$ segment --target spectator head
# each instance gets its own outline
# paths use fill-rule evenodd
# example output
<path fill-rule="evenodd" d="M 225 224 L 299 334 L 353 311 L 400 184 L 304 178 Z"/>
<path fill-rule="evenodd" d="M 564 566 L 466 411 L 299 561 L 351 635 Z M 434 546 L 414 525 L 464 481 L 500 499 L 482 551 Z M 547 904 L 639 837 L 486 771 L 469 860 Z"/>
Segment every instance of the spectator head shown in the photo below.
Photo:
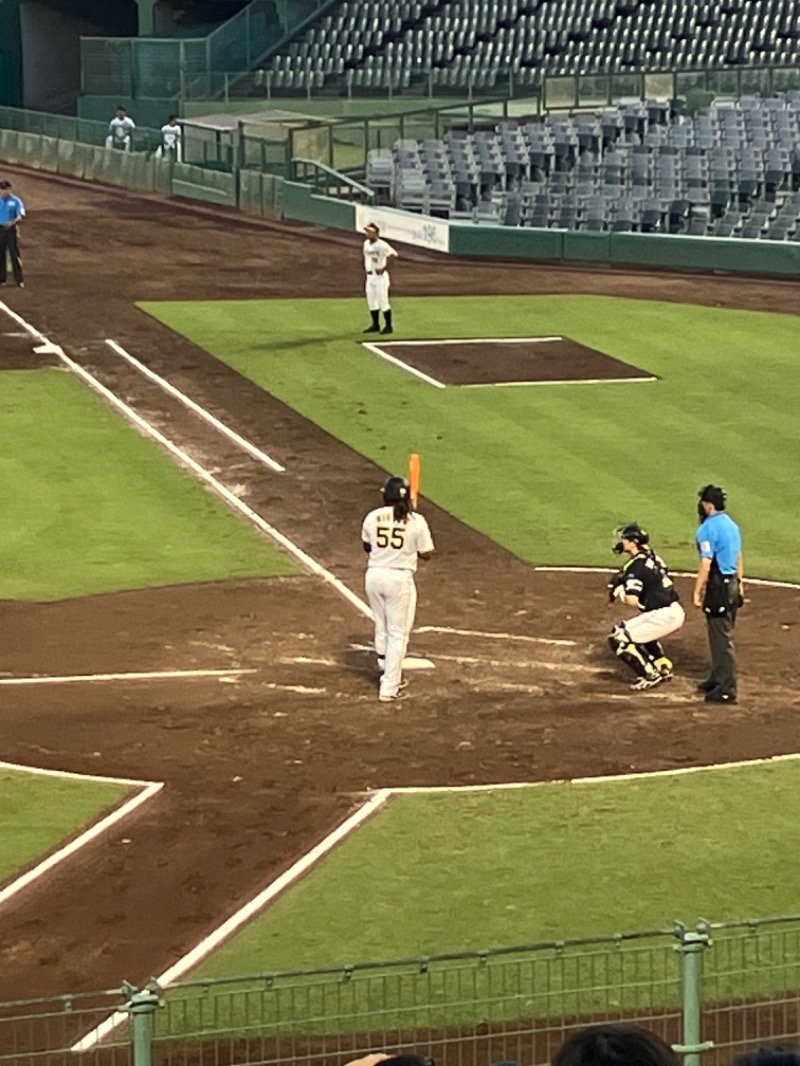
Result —
<path fill-rule="evenodd" d="M 175 114 L 171 114 L 168 119 L 169 124 L 177 125 L 179 116 Z"/>
<path fill-rule="evenodd" d="M 126 108 L 121 105 L 119 105 L 116 110 L 116 114 L 119 119 L 125 117 L 127 113 Z"/>
<path fill-rule="evenodd" d="M 777 1047 L 763 1047 L 738 1057 L 734 1061 L 734 1066 L 800 1066 L 800 1052 Z"/>
<path fill-rule="evenodd" d="M 11 192 L 12 186 L 10 181 L 4 180 L 0 182 L 0 196 L 7 198 L 11 196 Z"/>
<path fill-rule="evenodd" d="M 654 1033 L 637 1025 L 617 1024 L 593 1026 L 572 1034 L 564 1043 L 553 1058 L 552 1066 L 680 1066 L 680 1058 L 667 1043 Z"/>

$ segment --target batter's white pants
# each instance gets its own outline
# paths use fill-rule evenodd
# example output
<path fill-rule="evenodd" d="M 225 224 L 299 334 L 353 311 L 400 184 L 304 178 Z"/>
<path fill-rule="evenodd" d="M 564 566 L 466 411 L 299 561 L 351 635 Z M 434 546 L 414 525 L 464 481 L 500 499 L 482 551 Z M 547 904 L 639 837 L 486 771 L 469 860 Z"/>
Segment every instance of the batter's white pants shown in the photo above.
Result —
<path fill-rule="evenodd" d="M 417 595 L 413 571 L 378 567 L 368 567 L 365 580 L 366 595 L 374 616 L 375 628 L 375 648 L 377 655 L 385 657 L 384 668 L 380 683 L 380 696 L 392 696 L 397 694 L 402 676 L 402 666 L 415 616 Z"/>
<path fill-rule="evenodd" d="M 685 622 L 685 612 L 678 601 L 668 606 L 650 611 L 644 611 L 624 623 L 626 629 L 632 642 L 636 644 L 645 644 L 652 641 L 659 641 L 680 629 Z"/>
<path fill-rule="evenodd" d="M 365 290 L 369 310 L 384 312 L 390 310 L 389 294 L 390 282 L 388 272 L 381 275 L 367 274 Z"/>

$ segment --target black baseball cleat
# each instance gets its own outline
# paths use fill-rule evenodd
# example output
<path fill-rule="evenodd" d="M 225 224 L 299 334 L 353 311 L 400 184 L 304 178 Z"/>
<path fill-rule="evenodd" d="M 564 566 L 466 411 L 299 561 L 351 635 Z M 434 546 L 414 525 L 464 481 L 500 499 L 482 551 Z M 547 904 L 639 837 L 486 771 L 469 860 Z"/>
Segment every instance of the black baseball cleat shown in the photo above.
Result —
<path fill-rule="evenodd" d="M 390 326 L 385 326 L 380 332 L 384 335 L 393 333 L 393 328 Z"/>
<path fill-rule="evenodd" d="M 705 697 L 705 702 L 725 704 L 736 704 L 737 700 L 735 696 L 729 693 L 723 692 L 720 688 L 715 688 L 708 692 Z"/>
<path fill-rule="evenodd" d="M 372 324 L 366 328 L 361 332 L 366 333 L 379 333 L 381 328 L 377 325 Z"/>
<path fill-rule="evenodd" d="M 707 679 L 700 682 L 696 685 L 696 689 L 701 692 L 709 693 L 718 687 L 717 682 L 711 679 Z"/>

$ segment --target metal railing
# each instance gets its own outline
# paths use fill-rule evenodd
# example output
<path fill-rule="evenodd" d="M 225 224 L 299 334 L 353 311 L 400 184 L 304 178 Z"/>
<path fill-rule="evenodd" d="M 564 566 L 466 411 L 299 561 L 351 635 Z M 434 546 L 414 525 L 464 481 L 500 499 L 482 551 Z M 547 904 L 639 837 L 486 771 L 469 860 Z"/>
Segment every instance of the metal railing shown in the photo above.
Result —
<path fill-rule="evenodd" d="M 38 135 L 81 144 L 104 146 L 109 133 L 109 123 L 105 122 L 18 108 L 0 107 L 0 128 Z M 130 151 L 154 151 L 162 142 L 161 131 L 138 125 L 130 134 Z"/>
<path fill-rule="evenodd" d="M 294 180 L 312 187 L 316 193 L 341 199 L 363 203 L 372 203 L 376 197 L 374 190 L 343 174 L 315 160 L 295 158 L 291 162 L 292 166 L 291 175 Z"/>
<path fill-rule="evenodd" d="M 424 957 L 220 979 L 193 980 L 162 990 L 152 983 L 140 991 L 126 984 L 121 998 L 108 993 L 0 1004 L 0 1066 L 63 1066 L 64 1062 L 109 1066 L 295 1066 L 344 1061 L 374 1049 L 393 1051 L 414 1049 L 450 1066 L 481 1066 L 504 1059 L 532 1066 L 547 1064 L 570 1031 L 601 1021 L 639 1022 L 674 1045 L 688 1066 L 727 1066 L 738 1054 L 766 1043 L 800 1042 L 800 915 L 796 916 L 731 923 L 698 922 L 692 929 L 676 921 L 671 929 Z"/>
<path fill-rule="evenodd" d="M 246 72 L 218 69 L 185 78 L 182 89 L 184 100 L 216 98 L 279 100 L 283 98 L 333 99 L 382 99 L 424 98 L 441 100 L 505 96 L 517 100 L 541 98 L 543 106 L 550 110 L 610 105 L 632 99 L 654 99 L 664 101 L 696 93 L 731 96 L 800 90 L 800 66 L 733 67 L 722 69 L 668 70 L 620 70 L 568 75 L 550 74 L 545 69 L 497 67 L 485 72 L 470 72 L 455 82 L 447 70 L 423 67 L 375 72 L 357 68 L 336 75 L 298 68 L 288 73 L 264 67 Z"/>
<path fill-rule="evenodd" d="M 292 5 L 282 5 L 283 22 L 274 0 L 251 0 L 250 4 L 205 37 L 158 38 L 154 37 L 81 37 L 81 93 L 87 95 L 111 95 L 126 99 L 149 97 L 202 98 L 208 90 L 211 96 L 219 95 L 212 87 L 220 85 L 214 71 L 245 72 L 273 48 L 279 45 L 328 6 L 330 0 L 318 3 L 311 14 L 300 15 Z"/>

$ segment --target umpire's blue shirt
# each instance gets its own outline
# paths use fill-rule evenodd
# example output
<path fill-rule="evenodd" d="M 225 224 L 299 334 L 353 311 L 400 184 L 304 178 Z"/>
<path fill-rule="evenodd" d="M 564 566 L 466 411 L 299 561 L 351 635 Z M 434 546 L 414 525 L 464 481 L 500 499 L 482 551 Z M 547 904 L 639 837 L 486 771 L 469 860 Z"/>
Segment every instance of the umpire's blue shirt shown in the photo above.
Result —
<path fill-rule="evenodd" d="M 26 217 L 23 202 L 17 197 L 13 195 L 8 197 L 0 197 L 0 224 L 11 222 L 17 219 Z"/>
<path fill-rule="evenodd" d="M 707 517 L 699 527 L 696 538 L 701 558 L 708 559 L 716 558 L 718 567 L 723 575 L 728 576 L 737 573 L 737 560 L 742 548 L 741 534 L 738 525 L 723 511 Z"/>

